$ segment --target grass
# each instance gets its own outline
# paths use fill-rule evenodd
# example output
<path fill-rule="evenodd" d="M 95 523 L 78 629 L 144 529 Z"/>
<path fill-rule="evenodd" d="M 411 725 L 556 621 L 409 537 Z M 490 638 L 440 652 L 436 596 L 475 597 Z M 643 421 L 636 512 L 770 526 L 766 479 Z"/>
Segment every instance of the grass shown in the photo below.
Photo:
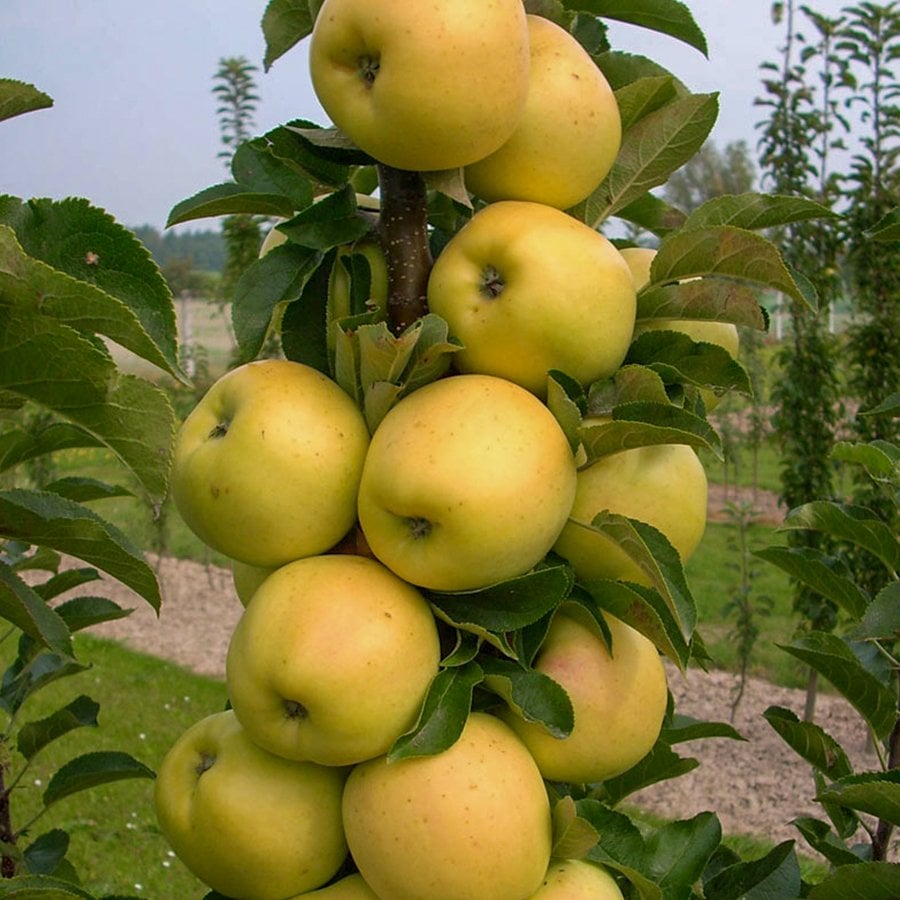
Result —
<path fill-rule="evenodd" d="M 76 655 L 93 668 L 53 683 L 30 698 L 22 710 L 23 722 L 43 718 L 83 692 L 100 704 L 99 727 L 75 730 L 44 749 L 35 759 L 11 799 L 15 827 L 22 827 L 40 808 L 40 794 L 54 771 L 73 756 L 95 750 L 121 750 L 129 753 L 155 771 L 170 746 L 187 727 L 207 715 L 225 708 L 225 685 L 213 679 L 197 676 L 175 665 L 124 648 L 111 641 L 76 635 Z M 69 856 L 87 889 L 99 896 L 112 894 L 156 898 L 200 898 L 208 891 L 171 852 L 157 828 L 152 802 L 153 781 L 142 779 L 114 783 L 75 794 L 56 803 L 36 822 L 30 833 L 33 838 L 53 828 L 63 828 L 71 834 Z M 3 646 L 4 662 L 8 661 L 13 649 Z M 16 773 L 20 759 L 12 767 Z"/>

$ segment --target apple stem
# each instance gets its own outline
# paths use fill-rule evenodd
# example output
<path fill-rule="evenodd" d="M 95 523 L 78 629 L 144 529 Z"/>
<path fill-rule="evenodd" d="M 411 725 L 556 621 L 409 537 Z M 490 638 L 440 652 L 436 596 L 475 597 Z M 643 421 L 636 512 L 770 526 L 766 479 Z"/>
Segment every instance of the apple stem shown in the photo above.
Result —
<path fill-rule="evenodd" d="M 426 187 L 421 173 L 397 169 L 379 163 L 377 167 L 380 187 L 381 209 L 377 231 L 386 259 L 389 286 L 387 308 L 389 327 L 394 334 L 399 334 L 427 312 L 427 284 L 433 261 L 428 241 Z"/>

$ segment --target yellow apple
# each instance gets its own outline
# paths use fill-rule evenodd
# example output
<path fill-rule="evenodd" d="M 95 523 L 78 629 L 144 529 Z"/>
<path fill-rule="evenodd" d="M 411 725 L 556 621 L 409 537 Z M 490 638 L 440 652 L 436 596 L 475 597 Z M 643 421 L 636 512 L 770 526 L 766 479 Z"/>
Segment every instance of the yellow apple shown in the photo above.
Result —
<path fill-rule="evenodd" d="M 483 587 L 527 572 L 545 556 L 565 523 L 574 497 L 576 472 L 573 454 L 559 424 L 543 403 L 526 390 L 506 380 L 486 375 L 453 375 L 413 391 L 390 410 L 375 431 L 365 462 L 359 493 L 359 522 L 372 554 L 408 582 L 436 590 L 461 591 Z"/>
<path fill-rule="evenodd" d="M 428 308 L 448 322 L 450 333 L 461 341 L 464 349 L 454 354 L 454 364 L 460 372 L 492 374 L 515 382 L 542 397 L 546 394 L 547 371 L 557 368 L 584 385 L 609 376 L 622 364 L 632 339 L 637 298 L 628 267 L 616 248 L 603 235 L 558 209 L 527 201 L 503 201 L 483 207 L 447 244 L 436 260 L 428 284 Z"/>
<path fill-rule="evenodd" d="M 437 673 L 440 653 L 436 624 L 430 607 L 418 591 L 374 560 L 354 555 L 337 554 L 300 559 L 284 566 L 269 576 L 257 589 L 232 634 L 226 660 L 226 679 L 229 697 L 236 716 L 259 746 L 283 757 L 334 766 L 348 765 L 385 753 L 396 739 L 414 725 L 430 682 Z"/>
<path fill-rule="evenodd" d="M 319 898 L 319 900 L 380 900 L 366 883 L 360 874 L 356 873 L 345 877 L 332 884 L 314 891 L 300 895 L 305 898 Z"/>
<path fill-rule="evenodd" d="M 242 605 L 246 606 L 257 589 L 261 584 L 277 567 L 262 567 L 250 565 L 237 560 L 232 560 L 231 564 L 232 578 L 236 594 Z"/>
<path fill-rule="evenodd" d="M 551 819 L 547 793 L 535 762 L 516 735 L 499 719 L 484 713 L 472 713 L 458 741 L 443 753 L 391 762 L 382 757 L 355 767 L 348 778 L 343 801 L 344 827 L 353 858 L 364 878 L 378 896 L 395 900 L 461 900 L 465 898 L 488 898 L 492 900 L 523 900 L 541 885 L 549 860 L 551 845 Z"/>
<path fill-rule="evenodd" d="M 259 258 L 263 257 L 276 247 L 286 242 L 288 239 L 284 232 L 278 230 L 274 225 L 266 235 L 260 247 L 259 254 Z M 278 221 L 284 221 L 283 219 Z"/>
<path fill-rule="evenodd" d="M 623 896 L 615 880 L 605 868 L 587 861 L 575 859 L 552 860 L 542 886 L 528 900 L 623 900 Z"/>
<path fill-rule="evenodd" d="M 664 668 L 655 645 L 634 629 L 609 614 L 604 614 L 612 636 L 611 655 L 596 623 L 582 607 L 567 602 L 556 614 L 534 662 L 534 668 L 558 682 L 568 693 L 574 709 L 574 729 L 564 740 L 553 736 L 539 723 L 527 722 L 510 709 L 503 710 L 502 717 L 522 739 L 535 759 L 544 778 L 555 781 L 590 784 L 608 779 L 627 771 L 648 753 L 659 736 L 667 704 L 667 682 Z"/>
<path fill-rule="evenodd" d="M 465 172 L 466 188 L 482 199 L 490 202 L 504 199 L 530 200 L 563 209 L 572 207 L 591 194 L 611 169 L 621 142 L 621 119 L 614 93 L 600 69 L 574 36 L 548 19 L 537 15 L 528 15 L 531 69 L 528 95 L 523 115 L 511 137 L 494 153 L 468 166 Z"/>
<path fill-rule="evenodd" d="M 500 147 L 513 131 L 524 109 L 529 79 L 528 29 L 522 0 L 448 0 L 427 4 L 398 3 L 393 0 L 325 0 L 319 11 L 312 34 L 309 64 L 314 92 L 334 124 L 375 160 L 397 168 L 419 171 L 458 168 L 483 157 Z"/>
<path fill-rule="evenodd" d="M 368 443 L 368 431 L 362 413 L 339 386 L 317 370 L 296 362 L 275 359 L 252 362 L 224 374 L 211 388 L 185 420 L 176 438 L 171 479 L 172 496 L 184 521 L 207 545 L 234 559 L 256 566 L 273 567 L 300 557 L 322 553 L 340 540 L 354 524 L 357 488 Z"/>
<path fill-rule="evenodd" d="M 656 319 L 640 319 L 635 323 L 634 338 L 650 330 L 665 330 L 683 333 L 695 341 L 715 344 L 726 350 L 734 359 L 738 358 L 740 342 L 738 329 L 733 323 L 704 320 L 695 320 L 675 318 L 660 318 Z M 623 248 L 620 252 L 631 270 L 636 289 L 639 290 L 649 282 L 651 263 L 657 252 L 652 248 Z M 699 388 L 707 411 L 713 410 L 718 404 L 721 398 L 711 388 Z"/>
<path fill-rule="evenodd" d="M 665 444 L 623 450 L 603 457 L 578 472 L 576 495 L 569 519 L 553 549 L 571 563 L 579 580 L 604 579 L 620 579 L 647 585 L 650 578 L 611 539 L 586 527 L 598 513 L 607 510 L 651 525 L 663 533 L 686 562 L 699 544 L 706 527 L 708 486 L 705 471 L 695 451 L 687 445 Z"/>
<path fill-rule="evenodd" d="M 342 826 L 341 800 L 346 770 L 284 760 L 265 751 L 250 740 L 231 711 L 212 714 L 191 726 L 177 740 L 160 764 L 154 790 L 154 802 L 159 828 L 178 857 L 202 881 L 221 894 L 246 900 L 280 900 L 324 885 L 338 870 L 348 854 Z"/>

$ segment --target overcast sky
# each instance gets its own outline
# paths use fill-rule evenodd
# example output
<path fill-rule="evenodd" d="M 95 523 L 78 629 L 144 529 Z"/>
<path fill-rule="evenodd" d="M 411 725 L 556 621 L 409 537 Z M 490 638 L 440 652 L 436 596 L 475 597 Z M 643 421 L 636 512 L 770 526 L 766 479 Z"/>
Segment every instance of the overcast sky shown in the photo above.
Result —
<path fill-rule="evenodd" d="M 54 107 L 0 123 L 0 192 L 26 198 L 84 196 L 130 227 L 147 223 L 161 228 L 173 204 L 228 176 L 218 154 L 221 146 L 211 87 L 221 57 L 243 55 L 261 67 L 256 76 L 260 95 L 255 134 L 296 117 L 329 124 L 310 89 L 305 42 L 277 61 L 267 74 L 261 70 L 264 43 L 259 23 L 266 4 L 263 0 L 0 0 L 0 76 L 31 82 L 54 97 Z M 770 23 L 770 0 L 686 0 L 709 42 L 710 58 L 669 38 L 629 26 L 612 25 L 615 46 L 647 55 L 667 66 L 696 92 L 721 91 L 721 114 L 713 136 L 719 146 L 738 138 L 756 144 L 755 124 L 762 116 L 752 102 L 760 92 L 760 62 L 777 59 L 784 30 Z M 835 15 L 846 3 L 835 0 L 816 0 L 811 4 L 822 14 Z M 190 227 L 216 226 L 202 220 Z"/>

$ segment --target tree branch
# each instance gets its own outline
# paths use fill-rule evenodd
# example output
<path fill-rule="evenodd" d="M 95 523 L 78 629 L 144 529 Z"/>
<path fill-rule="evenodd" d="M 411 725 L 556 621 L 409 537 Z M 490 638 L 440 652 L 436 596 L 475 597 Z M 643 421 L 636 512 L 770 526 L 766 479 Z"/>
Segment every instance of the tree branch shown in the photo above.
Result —
<path fill-rule="evenodd" d="M 378 168 L 381 199 L 381 211 L 377 231 L 386 258 L 389 286 L 387 310 L 389 327 L 394 334 L 398 334 L 427 312 L 427 284 L 432 264 L 432 258 L 428 242 L 426 193 L 424 181 L 420 173 L 400 170 L 379 163 Z"/>

